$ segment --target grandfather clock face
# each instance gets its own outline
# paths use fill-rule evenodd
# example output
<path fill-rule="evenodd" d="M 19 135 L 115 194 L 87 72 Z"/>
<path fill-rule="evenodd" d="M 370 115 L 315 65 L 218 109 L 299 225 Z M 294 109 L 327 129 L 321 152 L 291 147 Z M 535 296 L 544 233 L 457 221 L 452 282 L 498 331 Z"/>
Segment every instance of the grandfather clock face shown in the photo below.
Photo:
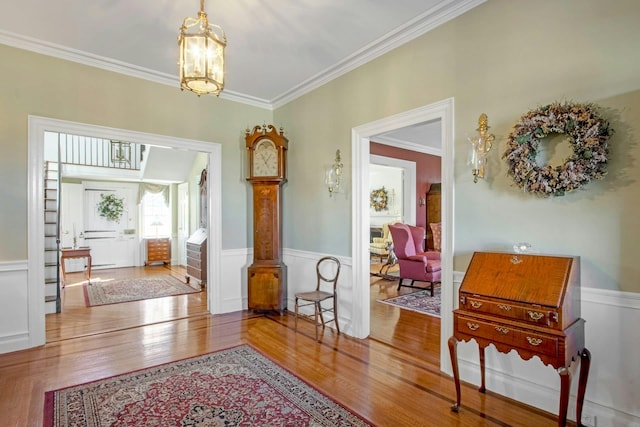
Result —
<path fill-rule="evenodd" d="M 260 140 L 256 143 L 256 147 L 254 151 L 252 168 L 253 172 L 253 176 L 260 177 L 274 177 L 278 175 L 279 157 L 278 149 L 274 143 L 274 142 L 269 139 L 265 138 Z"/>

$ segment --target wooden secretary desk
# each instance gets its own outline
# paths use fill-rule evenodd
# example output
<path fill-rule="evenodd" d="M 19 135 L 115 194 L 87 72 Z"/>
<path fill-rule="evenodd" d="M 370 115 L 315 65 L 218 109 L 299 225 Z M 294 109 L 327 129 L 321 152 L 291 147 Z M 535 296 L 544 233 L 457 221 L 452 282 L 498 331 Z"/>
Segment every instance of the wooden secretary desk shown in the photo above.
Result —
<path fill-rule="evenodd" d="M 581 415 L 590 364 L 590 354 L 584 345 L 584 320 L 580 318 L 580 266 L 578 257 L 546 256 L 539 255 L 475 252 L 459 290 L 459 308 L 454 311 L 454 334 L 448 341 L 456 389 L 456 402 L 452 407 L 453 412 L 458 412 L 461 400 L 459 375 L 456 349 L 458 341 L 476 340 L 479 347 L 481 378 L 480 392 L 485 392 L 485 348 L 492 343 L 498 351 L 505 353 L 515 350 L 525 361 L 537 355 L 544 364 L 553 366 L 560 375 L 560 392 L 558 426 L 566 425 L 567 412 L 571 378 L 569 368 L 573 360 L 580 356 L 581 362 L 577 401 L 577 423 L 581 426 Z"/>

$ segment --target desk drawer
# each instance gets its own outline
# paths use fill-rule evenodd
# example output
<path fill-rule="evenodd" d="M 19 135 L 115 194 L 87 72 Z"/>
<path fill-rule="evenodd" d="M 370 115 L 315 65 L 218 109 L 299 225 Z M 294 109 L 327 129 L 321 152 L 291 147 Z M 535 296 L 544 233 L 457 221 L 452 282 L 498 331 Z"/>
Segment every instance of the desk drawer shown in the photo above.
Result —
<path fill-rule="evenodd" d="M 513 347 L 522 349 L 539 354 L 553 357 L 557 357 L 559 353 L 559 341 L 557 337 L 497 322 L 492 322 L 481 320 L 477 318 L 456 314 L 454 322 L 455 331 L 459 332 L 464 335 L 481 338 Z"/>
<path fill-rule="evenodd" d="M 187 258 L 187 265 L 189 266 L 197 269 L 200 270 L 202 269 L 202 263 L 200 260 L 191 258 Z"/>
<path fill-rule="evenodd" d="M 460 308 L 470 312 L 475 312 L 490 315 L 499 316 L 504 318 L 516 320 L 538 325 L 550 327 L 556 329 L 561 329 L 559 322 L 559 314 L 557 309 L 535 305 L 520 304 L 509 301 L 499 301 L 488 299 L 472 294 L 460 293 Z"/>
<path fill-rule="evenodd" d="M 189 258 L 197 260 L 201 260 L 201 253 L 198 251 L 194 251 L 187 248 L 187 258 Z"/>

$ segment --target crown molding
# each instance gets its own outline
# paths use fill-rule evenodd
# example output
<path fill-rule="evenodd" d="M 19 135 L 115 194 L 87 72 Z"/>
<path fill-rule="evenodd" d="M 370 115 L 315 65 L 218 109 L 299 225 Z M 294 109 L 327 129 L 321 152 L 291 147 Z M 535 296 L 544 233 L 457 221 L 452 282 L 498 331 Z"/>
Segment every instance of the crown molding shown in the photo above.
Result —
<path fill-rule="evenodd" d="M 279 107 L 339 77 L 400 46 L 451 20 L 486 1 L 486 0 L 450 0 L 436 6 L 362 48 L 343 60 L 306 80 L 271 100 L 267 100 L 227 90 L 220 94 L 220 98 L 271 110 Z M 0 43 L 10 46 L 126 75 L 178 88 L 178 76 L 157 71 L 45 41 L 0 30 Z"/>
<path fill-rule="evenodd" d="M 93 67 L 173 87 L 179 89 L 178 76 L 160 72 L 124 62 L 74 49 L 56 44 L 6 31 L 0 30 L 0 43 L 13 47 L 53 57 L 74 62 Z M 255 106 L 266 109 L 272 109 L 272 104 L 265 100 L 227 90 L 220 94 L 220 98 Z"/>
<path fill-rule="evenodd" d="M 487 0 L 470 0 L 462 1 L 450 0 L 443 4 L 440 4 L 423 13 L 407 23 L 384 35 L 343 60 L 306 80 L 271 100 L 273 108 L 277 108 L 361 66 L 451 20 L 461 15 Z"/>

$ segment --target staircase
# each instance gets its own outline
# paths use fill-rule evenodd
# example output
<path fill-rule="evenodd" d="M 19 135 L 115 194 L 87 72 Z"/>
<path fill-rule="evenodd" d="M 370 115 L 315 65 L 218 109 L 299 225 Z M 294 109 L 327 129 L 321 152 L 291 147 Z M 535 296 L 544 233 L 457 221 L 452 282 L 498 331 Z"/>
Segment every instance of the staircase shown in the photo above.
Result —
<path fill-rule="evenodd" d="M 45 161 L 44 186 L 44 235 L 45 285 L 45 313 L 61 313 L 61 308 L 60 264 L 59 249 L 60 242 L 59 231 L 59 174 L 57 162 Z"/>

